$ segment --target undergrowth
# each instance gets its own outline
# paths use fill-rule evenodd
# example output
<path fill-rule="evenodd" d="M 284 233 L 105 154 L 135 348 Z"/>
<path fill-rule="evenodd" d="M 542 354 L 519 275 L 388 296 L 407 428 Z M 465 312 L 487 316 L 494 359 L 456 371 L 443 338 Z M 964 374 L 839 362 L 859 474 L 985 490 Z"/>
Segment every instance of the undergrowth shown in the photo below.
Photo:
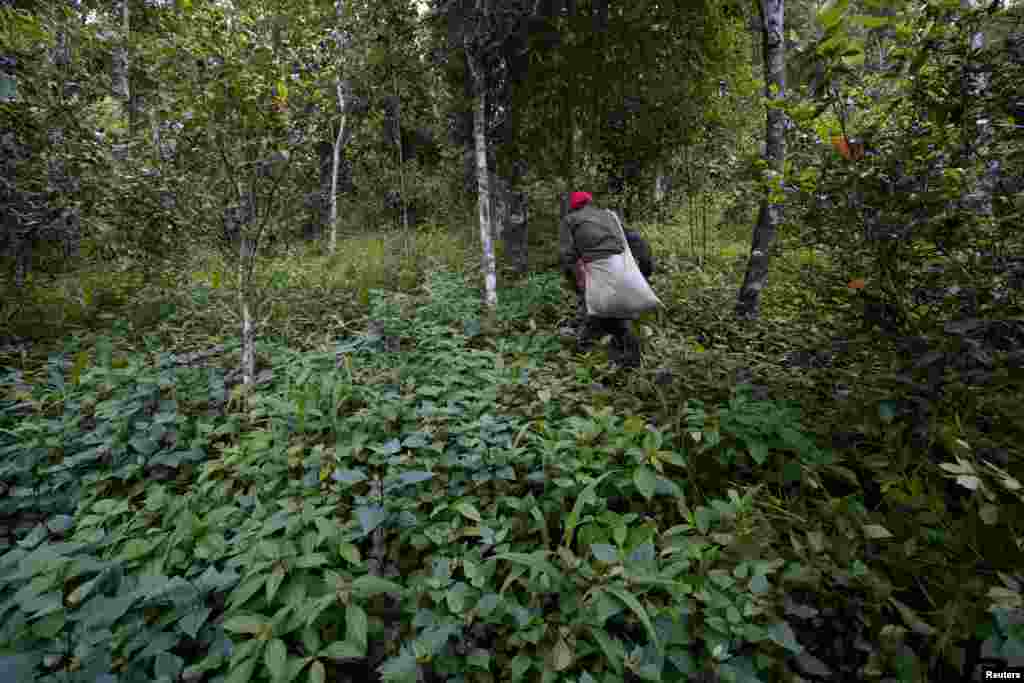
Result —
<path fill-rule="evenodd" d="M 726 320 L 738 277 L 733 258 L 668 259 L 656 287 L 670 310 L 641 322 L 647 360 L 663 374 L 615 372 L 598 353 L 577 356 L 554 332 L 568 306 L 555 273 L 506 281 L 495 321 L 481 317 L 479 288 L 456 272 L 466 256 L 436 235 L 393 263 L 371 245 L 344 258 L 297 254 L 271 263 L 261 275 L 270 331 L 257 348 L 260 383 L 250 396 L 238 390 L 234 336 L 224 331 L 230 292 L 216 259 L 151 289 L 152 320 L 116 317 L 104 331 L 83 327 L 47 356 L 8 362 L 0 408 L 0 516 L 12 521 L 10 547 L 0 558 L 0 667 L 7 680 L 72 681 L 554 681 L 689 680 L 701 671 L 728 681 L 794 681 L 828 662 L 852 660 L 856 678 L 916 681 L 966 665 L 970 640 L 984 644 L 984 656 L 1020 657 L 1021 585 L 1011 572 L 1020 554 L 1020 486 L 1010 472 L 976 458 L 966 429 L 952 433 L 943 462 L 911 457 L 899 407 L 857 379 L 866 357 L 847 348 L 832 367 L 800 370 L 779 362 L 812 300 L 785 296 L 822 264 L 805 255 L 770 284 L 765 323 L 741 328 Z M 830 651 L 832 629 L 855 631 L 863 642 L 846 660 Z M 862 428 L 855 449 L 832 447 L 837 415 Z M 865 400 L 837 409 L 833 393 L 843 381 Z M 828 322 L 805 328 L 803 348 L 829 339 Z M 360 259 L 381 264 L 377 270 L 349 265 Z"/>

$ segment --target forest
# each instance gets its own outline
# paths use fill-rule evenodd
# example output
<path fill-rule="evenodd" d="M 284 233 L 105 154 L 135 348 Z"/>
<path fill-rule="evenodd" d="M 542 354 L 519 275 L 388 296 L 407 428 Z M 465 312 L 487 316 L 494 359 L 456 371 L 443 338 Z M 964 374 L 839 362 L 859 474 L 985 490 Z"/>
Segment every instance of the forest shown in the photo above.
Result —
<path fill-rule="evenodd" d="M 1008 0 L 0 0 L 0 681 L 55 683 L 621 683 L 977 682 L 1024 678 L 1024 4 Z M 615 333 L 579 344 L 590 303 L 566 271 L 559 238 L 583 191 L 650 246 L 657 306 L 622 323 L 638 343 L 636 364 L 623 363 Z"/>

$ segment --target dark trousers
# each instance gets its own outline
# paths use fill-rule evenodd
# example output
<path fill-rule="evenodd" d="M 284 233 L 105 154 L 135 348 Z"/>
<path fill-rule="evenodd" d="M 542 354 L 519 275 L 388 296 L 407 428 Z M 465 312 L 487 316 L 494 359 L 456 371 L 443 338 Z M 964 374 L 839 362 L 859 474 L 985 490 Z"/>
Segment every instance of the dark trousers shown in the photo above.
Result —
<path fill-rule="evenodd" d="M 579 342 L 581 347 L 586 348 L 605 335 L 610 335 L 612 339 L 612 359 L 624 365 L 638 365 L 640 358 L 640 348 L 639 339 L 633 334 L 631 320 L 612 318 L 606 318 L 588 315 L 583 291 L 577 288 L 578 303 L 577 312 L 577 319 L 580 324 Z"/>

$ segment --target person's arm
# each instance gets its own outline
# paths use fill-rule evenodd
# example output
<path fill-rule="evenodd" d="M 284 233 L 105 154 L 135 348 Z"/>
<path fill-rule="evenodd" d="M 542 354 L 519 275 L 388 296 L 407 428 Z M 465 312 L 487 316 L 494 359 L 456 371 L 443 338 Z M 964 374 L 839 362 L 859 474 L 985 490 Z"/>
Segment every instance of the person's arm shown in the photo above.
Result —
<path fill-rule="evenodd" d="M 575 287 L 575 264 L 577 257 L 575 246 L 568 219 L 561 219 L 559 231 L 559 265 L 565 277 L 573 282 Z"/>

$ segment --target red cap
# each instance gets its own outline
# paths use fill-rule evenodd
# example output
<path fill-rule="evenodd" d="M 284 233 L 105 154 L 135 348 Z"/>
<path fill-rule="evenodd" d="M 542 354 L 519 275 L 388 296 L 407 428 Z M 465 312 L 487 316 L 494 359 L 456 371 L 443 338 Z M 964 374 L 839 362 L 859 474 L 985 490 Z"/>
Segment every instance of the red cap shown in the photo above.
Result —
<path fill-rule="evenodd" d="M 570 194 L 570 210 L 575 210 L 592 201 L 592 195 L 587 192 L 574 192 Z"/>

